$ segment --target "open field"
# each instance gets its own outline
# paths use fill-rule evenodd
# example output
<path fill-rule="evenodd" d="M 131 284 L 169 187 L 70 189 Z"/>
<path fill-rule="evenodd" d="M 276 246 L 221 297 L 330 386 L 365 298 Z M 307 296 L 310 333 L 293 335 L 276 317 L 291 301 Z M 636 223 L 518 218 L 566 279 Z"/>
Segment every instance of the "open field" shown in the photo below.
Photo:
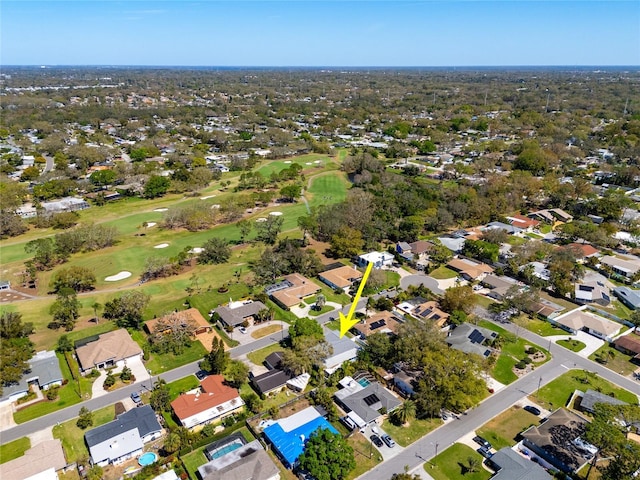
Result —
<path fill-rule="evenodd" d="M 269 325 L 258 329 L 251 333 L 251 337 L 257 339 L 262 338 L 271 334 L 282 330 L 282 325 Z"/>

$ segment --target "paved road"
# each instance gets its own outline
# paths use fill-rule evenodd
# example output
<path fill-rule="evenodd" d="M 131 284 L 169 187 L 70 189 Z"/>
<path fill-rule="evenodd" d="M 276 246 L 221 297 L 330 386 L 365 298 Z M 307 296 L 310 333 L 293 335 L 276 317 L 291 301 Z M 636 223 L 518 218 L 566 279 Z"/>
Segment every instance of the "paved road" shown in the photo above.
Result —
<path fill-rule="evenodd" d="M 372 480 L 389 479 L 395 473 L 403 473 L 406 465 L 411 470 L 432 459 L 436 455 L 436 448 L 440 453 L 466 434 L 476 429 L 517 402 L 571 369 L 575 368 L 594 372 L 603 378 L 640 396 L 640 382 L 634 381 L 609 370 L 600 365 L 562 347 L 552 344 L 550 348 L 553 357 L 551 361 L 494 394 L 466 415 L 460 416 L 460 420 L 449 422 L 417 441 L 391 460 L 380 464 L 375 468 L 359 477 L 359 480 Z M 513 324 L 499 325 L 517 334 L 529 341 L 549 349 L 548 339 L 519 328 Z M 484 310 L 484 315 L 490 320 L 490 314 Z"/>
<path fill-rule="evenodd" d="M 43 155 L 46 161 L 45 167 L 43 171 L 43 175 L 44 174 L 53 170 L 55 166 L 54 162 L 54 158 L 48 155 Z"/>
<path fill-rule="evenodd" d="M 400 285 L 403 290 L 407 290 L 408 286 L 418 286 L 422 284 L 436 294 L 441 295 L 444 293 L 440 287 L 436 279 L 422 274 L 416 274 L 403 277 L 400 281 Z"/>
<path fill-rule="evenodd" d="M 76 404 L 67 408 L 16 426 L 7 430 L 0 432 L 0 439 L 3 444 L 76 417 L 81 407 L 85 406 L 93 411 L 115 403 L 129 397 L 131 393 L 144 389 L 150 389 L 153 382 L 160 378 L 170 382 L 183 378 L 199 370 L 198 361 L 182 366 L 157 376 L 153 376 L 150 380 L 143 381 L 117 390 L 100 397 Z M 232 359 L 247 353 L 278 342 L 288 334 L 288 329 L 257 340 L 249 344 L 239 346 L 230 350 Z"/>

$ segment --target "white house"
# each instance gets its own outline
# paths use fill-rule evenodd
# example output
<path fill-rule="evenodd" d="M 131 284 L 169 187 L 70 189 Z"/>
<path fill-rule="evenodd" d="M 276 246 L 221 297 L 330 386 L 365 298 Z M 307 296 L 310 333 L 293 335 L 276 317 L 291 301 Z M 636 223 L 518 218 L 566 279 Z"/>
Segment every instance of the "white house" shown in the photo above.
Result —
<path fill-rule="evenodd" d="M 366 267 L 369 263 L 373 263 L 373 269 L 379 269 L 385 266 L 391 266 L 394 259 L 394 255 L 390 253 L 386 252 L 379 252 L 376 251 L 360 255 L 358 258 L 358 265 L 361 267 Z"/>

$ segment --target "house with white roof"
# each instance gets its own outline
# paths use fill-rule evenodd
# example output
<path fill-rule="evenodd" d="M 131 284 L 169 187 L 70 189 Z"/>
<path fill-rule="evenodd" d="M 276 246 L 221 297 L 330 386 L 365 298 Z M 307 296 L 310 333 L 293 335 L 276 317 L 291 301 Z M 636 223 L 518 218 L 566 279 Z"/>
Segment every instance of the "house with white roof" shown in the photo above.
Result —
<path fill-rule="evenodd" d="M 363 254 L 358 257 L 358 266 L 362 267 L 366 267 L 369 263 L 373 263 L 373 269 L 379 269 L 385 266 L 391 266 L 393 262 L 395 256 L 390 253 L 386 252 L 380 252 L 375 251 Z"/>

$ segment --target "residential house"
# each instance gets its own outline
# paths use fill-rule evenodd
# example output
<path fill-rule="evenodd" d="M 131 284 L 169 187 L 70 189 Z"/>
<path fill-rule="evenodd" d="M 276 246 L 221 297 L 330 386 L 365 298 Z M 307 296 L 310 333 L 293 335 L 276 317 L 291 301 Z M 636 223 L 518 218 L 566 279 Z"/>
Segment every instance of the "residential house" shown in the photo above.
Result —
<path fill-rule="evenodd" d="M 87 209 L 91 206 L 84 199 L 75 197 L 66 197 L 61 199 L 53 201 L 45 202 L 41 202 L 41 207 L 46 213 L 51 214 L 63 212 L 68 212 Z"/>
<path fill-rule="evenodd" d="M 440 328 L 444 327 L 448 320 L 450 315 L 439 308 L 439 304 L 435 301 L 428 301 L 423 298 L 420 297 L 408 300 L 397 305 L 396 309 L 416 319 L 426 321 L 428 320 L 434 323 Z"/>
<path fill-rule="evenodd" d="M 491 480 L 552 480 L 553 478 L 546 470 L 537 463 L 527 458 L 508 447 L 503 447 L 486 461 L 487 466 L 496 472 L 491 478 Z"/>
<path fill-rule="evenodd" d="M 313 433 L 319 429 L 327 429 L 333 433 L 338 435 L 338 431 L 324 417 L 315 407 L 311 406 L 296 413 L 288 417 L 277 420 L 264 428 L 263 433 L 266 439 L 272 446 L 273 450 L 287 468 L 293 468 L 299 456 L 303 453 L 306 441 Z"/>
<path fill-rule="evenodd" d="M 510 224 L 527 232 L 531 232 L 539 227 L 540 221 L 518 214 L 510 216 L 506 217 Z"/>
<path fill-rule="evenodd" d="M 318 274 L 318 278 L 332 289 L 339 289 L 346 290 L 351 287 L 354 282 L 362 278 L 363 273 L 354 267 L 344 266 L 331 269 Z"/>
<path fill-rule="evenodd" d="M 119 329 L 76 342 L 76 355 L 78 359 L 81 373 L 85 375 L 95 368 L 100 369 L 105 369 L 113 367 L 122 367 L 126 365 L 127 361 L 142 358 L 142 349 L 131 337 L 126 329 Z"/>
<path fill-rule="evenodd" d="M 337 404 L 346 412 L 348 417 L 360 428 L 364 427 L 375 422 L 383 415 L 392 411 L 402 404 L 402 401 L 385 388 L 378 382 L 365 382 L 357 381 L 348 376 L 342 379 L 339 383 L 340 388 L 334 395 Z"/>
<path fill-rule="evenodd" d="M 551 323 L 555 324 L 567 331 L 575 334 L 579 331 L 584 331 L 598 338 L 608 341 L 612 341 L 612 339 L 620 330 L 622 325 L 606 319 L 586 310 L 587 306 L 583 306 L 561 315 L 554 318 Z"/>
<path fill-rule="evenodd" d="M 630 355 L 634 355 L 633 361 L 636 363 L 640 363 L 640 335 L 634 332 L 630 332 L 615 339 L 613 343 L 614 347 L 618 350 L 626 354 Z"/>
<path fill-rule="evenodd" d="M 176 320 L 179 321 L 181 326 L 186 326 L 190 324 L 194 329 L 194 335 L 196 335 L 211 331 L 213 327 L 202 315 L 198 309 L 194 308 L 171 313 L 161 318 L 155 318 L 144 323 L 145 329 L 151 334 L 169 332 L 171 325 L 175 323 Z M 160 327 L 163 331 L 158 331 Z"/>
<path fill-rule="evenodd" d="M 23 455 L 0 464 L 0 478 L 16 480 L 58 480 L 58 472 L 63 470 L 67 465 L 61 441 L 59 439 L 43 440 L 25 451 Z"/>
<path fill-rule="evenodd" d="M 225 418 L 241 411 L 245 405 L 236 389 L 226 385 L 223 375 L 209 375 L 202 381 L 199 389 L 194 392 L 183 393 L 170 404 L 181 425 L 189 429 L 220 421 Z"/>
<path fill-rule="evenodd" d="M 422 240 L 419 240 L 413 243 L 401 242 L 396 243 L 396 251 L 405 260 L 413 264 L 427 264 L 426 259 L 429 252 L 434 248 L 434 244 L 430 242 Z"/>
<path fill-rule="evenodd" d="M 393 374 L 392 381 L 393 385 L 405 396 L 409 397 L 415 393 L 415 388 L 419 379 L 423 372 L 419 371 L 408 370 L 401 365 L 397 370 L 397 372 Z"/>
<path fill-rule="evenodd" d="M 611 301 L 609 289 L 601 282 L 595 281 L 596 282 L 575 283 L 574 297 L 576 302 L 582 304 L 595 303 L 602 306 L 606 306 L 610 304 Z"/>
<path fill-rule="evenodd" d="M 587 412 L 591 414 L 595 414 L 595 404 L 602 403 L 610 405 L 628 405 L 627 403 L 616 398 L 591 389 L 589 389 L 585 392 L 576 391 L 577 400 L 574 404 L 576 409 Z"/>
<path fill-rule="evenodd" d="M 267 356 L 264 363 L 269 371 L 256 376 L 250 373 L 250 382 L 260 395 L 267 395 L 281 391 L 286 387 L 288 382 L 296 376 L 282 369 L 282 359 L 284 352 L 278 351 Z"/>
<path fill-rule="evenodd" d="M 640 309 L 640 290 L 634 290 L 628 287 L 623 286 L 621 287 L 617 287 L 612 290 L 614 294 L 624 305 L 633 310 Z"/>
<path fill-rule="evenodd" d="M 284 277 L 283 281 L 269 286 L 265 288 L 265 292 L 269 295 L 271 299 L 282 307 L 287 310 L 301 303 L 304 299 L 317 293 L 321 290 L 321 287 L 309 279 L 297 273 L 293 273 Z"/>
<path fill-rule="evenodd" d="M 392 312 L 382 311 L 362 320 L 353 327 L 352 331 L 356 332 L 363 341 L 370 335 L 374 333 L 384 333 L 390 335 L 395 335 L 399 326 L 403 321 Z"/>
<path fill-rule="evenodd" d="M 250 324 L 254 321 L 258 312 L 267 308 L 261 301 L 246 301 L 242 302 L 230 302 L 228 306 L 220 306 L 213 311 L 217 314 L 221 322 L 224 327 L 235 327 L 240 326 L 246 322 Z"/>
<path fill-rule="evenodd" d="M 511 235 L 517 235 L 523 233 L 523 229 L 520 228 L 511 224 L 495 221 L 487 224 L 483 229 L 483 231 L 490 230 L 502 230 Z"/>
<path fill-rule="evenodd" d="M 596 449 L 582 440 L 581 437 L 584 433 L 587 420 L 581 416 L 568 410 L 561 408 L 552 413 L 541 425 L 531 427 L 521 434 L 523 438 L 522 445 L 562 472 L 569 474 L 576 472 L 591 459 Z"/>
<path fill-rule="evenodd" d="M 486 264 L 465 258 L 453 258 L 446 266 L 455 271 L 466 280 L 471 281 L 482 280 L 487 275 L 493 272 L 493 268 Z"/>
<path fill-rule="evenodd" d="M 613 272 L 628 279 L 632 279 L 640 270 L 640 257 L 626 255 L 624 256 L 611 256 L 607 255 L 600 258 L 600 264 L 610 267 Z"/>
<path fill-rule="evenodd" d="M 546 282 L 550 281 L 551 274 L 545 263 L 535 261 L 519 267 L 520 272 L 526 271 L 527 269 L 531 269 L 531 275 L 537 278 Z"/>
<path fill-rule="evenodd" d="M 281 480 L 279 469 L 267 454 L 259 441 L 255 440 L 249 443 L 243 442 L 238 447 L 239 439 L 234 438 L 232 442 L 228 442 L 224 445 L 217 445 L 214 453 L 208 463 L 198 467 L 198 474 L 202 480 Z"/>
<path fill-rule="evenodd" d="M 497 338 L 498 334 L 488 329 L 467 323 L 463 323 L 451 331 L 444 341 L 451 347 L 466 353 L 472 353 L 485 358 L 489 357 L 494 349 L 488 344 Z"/>
<path fill-rule="evenodd" d="M 357 344 L 351 338 L 346 335 L 342 337 L 335 331 L 324 327 L 324 338 L 328 345 L 330 345 L 332 352 L 324 361 L 324 368 L 326 373 L 330 374 L 342 366 L 343 362 L 350 362 L 356 359 L 359 348 Z"/>
<path fill-rule="evenodd" d="M 502 301 L 511 287 L 520 285 L 518 281 L 510 277 L 504 276 L 488 275 L 482 280 L 482 284 L 490 290 L 487 296 L 495 299 L 499 301 Z"/>
<path fill-rule="evenodd" d="M 23 375 L 19 382 L 3 386 L 2 397 L 1 395 L 0 400 L 7 400 L 14 401 L 28 394 L 31 385 L 35 385 L 43 391 L 55 386 L 61 386 L 63 382 L 63 377 L 58 358 L 54 351 L 42 351 L 37 353 L 28 361 L 29 369 L 23 373 Z"/>
<path fill-rule="evenodd" d="M 92 464 L 104 467 L 109 464 L 119 464 L 142 453 L 144 444 L 156 439 L 162 435 L 162 429 L 152 408 L 148 404 L 130 410 L 120 415 L 113 421 L 93 429 L 85 433 L 85 441 L 89 449 Z"/>
<path fill-rule="evenodd" d="M 568 248 L 574 251 L 578 254 L 577 256 L 579 260 L 583 260 L 587 258 L 594 257 L 598 257 L 601 255 L 600 251 L 591 245 L 582 243 L 575 243 L 575 242 L 567 245 L 565 248 Z"/>
<path fill-rule="evenodd" d="M 528 213 L 528 217 L 546 223 L 553 224 L 558 221 L 566 223 L 570 222 L 574 217 L 561 209 L 555 208 L 557 209 L 546 209 Z"/>
<path fill-rule="evenodd" d="M 357 265 L 364 268 L 370 263 L 373 263 L 373 269 L 379 269 L 383 267 L 388 267 L 392 265 L 394 260 L 394 255 L 388 252 L 378 252 L 374 251 L 358 256 Z"/>

